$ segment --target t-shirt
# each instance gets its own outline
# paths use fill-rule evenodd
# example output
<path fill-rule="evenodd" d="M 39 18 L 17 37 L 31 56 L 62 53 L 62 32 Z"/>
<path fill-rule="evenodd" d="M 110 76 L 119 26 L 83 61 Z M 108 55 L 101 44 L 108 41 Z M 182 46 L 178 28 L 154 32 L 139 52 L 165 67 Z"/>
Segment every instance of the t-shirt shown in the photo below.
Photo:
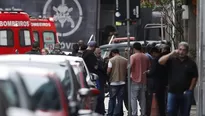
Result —
<path fill-rule="evenodd" d="M 187 90 L 188 90 L 191 84 L 192 79 L 194 78 L 198 78 L 198 71 L 196 63 L 194 61 L 187 57 L 184 61 L 182 61 L 178 58 L 170 58 L 167 63 L 168 75 L 168 84 L 169 90 L 167 91 L 174 93 L 182 93 Z"/>
<path fill-rule="evenodd" d="M 133 82 L 146 84 L 146 74 L 143 73 L 149 69 L 149 67 L 150 63 L 148 57 L 143 53 L 136 53 L 134 54 L 130 57 L 131 67 L 131 78 Z"/>

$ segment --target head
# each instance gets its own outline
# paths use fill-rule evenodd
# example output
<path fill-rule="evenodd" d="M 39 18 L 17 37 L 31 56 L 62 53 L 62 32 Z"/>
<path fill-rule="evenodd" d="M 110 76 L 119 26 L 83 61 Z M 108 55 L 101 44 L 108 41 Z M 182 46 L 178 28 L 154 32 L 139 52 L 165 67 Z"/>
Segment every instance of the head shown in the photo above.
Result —
<path fill-rule="evenodd" d="M 32 45 L 32 49 L 35 50 L 39 50 L 40 49 L 39 44 L 38 42 L 34 42 Z"/>
<path fill-rule="evenodd" d="M 61 49 L 61 47 L 60 43 L 56 43 L 54 47 L 54 49 L 59 50 Z"/>
<path fill-rule="evenodd" d="M 128 58 L 128 54 L 130 50 L 130 54 L 131 56 L 132 54 L 132 49 L 128 49 L 130 48 L 128 47 L 126 48 L 125 49 L 124 54 L 126 58 Z"/>
<path fill-rule="evenodd" d="M 97 58 L 101 57 L 101 49 L 100 48 L 96 48 L 94 54 L 95 52 L 95 54 Z"/>
<path fill-rule="evenodd" d="M 41 54 L 44 55 L 48 55 L 49 53 L 48 49 L 44 48 L 41 50 Z"/>
<path fill-rule="evenodd" d="M 82 47 L 84 45 L 84 41 L 83 40 L 79 40 L 78 43 L 79 47 Z"/>
<path fill-rule="evenodd" d="M 178 46 L 178 54 L 179 58 L 184 58 L 188 56 L 189 48 L 189 46 L 187 42 L 180 42 Z"/>
<path fill-rule="evenodd" d="M 93 50 L 94 51 L 97 45 L 98 44 L 94 41 L 90 41 L 88 44 L 88 49 Z"/>
<path fill-rule="evenodd" d="M 111 57 L 113 57 L 117 55 L 119 55 L 119 50 L 117 49 L 112 49 L 110 53 L 111 53 Z"/>
<path fill-rule="evenodd" d="M 133 48 L 134 52 L 140 51 L 141 53 L 142 48 L 141 44 L 137 42 L 136 41 L 133 45 Z"/>
<path fill-rule="evenodd" d="M 160 56 L 161 54 L 160 49 L 157 47 L 153 47 L 150 52 L 152 56 L 152 57 L 156 58 Z"/>
<path fill-rule="evenodd" d="M 161 51 L 163 55 L 165 55 L 169 53 L 170 53 L 170 46 L 165 44 L 162 44 L 161 47 Z"/>

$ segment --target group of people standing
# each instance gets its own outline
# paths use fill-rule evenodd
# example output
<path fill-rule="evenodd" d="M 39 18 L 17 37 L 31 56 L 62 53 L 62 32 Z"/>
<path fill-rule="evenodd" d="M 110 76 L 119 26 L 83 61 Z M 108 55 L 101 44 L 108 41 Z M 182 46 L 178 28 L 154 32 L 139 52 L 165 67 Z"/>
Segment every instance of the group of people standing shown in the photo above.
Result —
<path fill-rule="evenodd" d="M 108 64 L 107 73 L 109 76 L 109 81 L 110 83 L 109 88 L 110 98 L 108 112 L 108 116 L 123 116 L 123 99 L 128 95 L 125 95 L 126 91 L 125 89 L 126 85 L 126 80 L 131 78 L 131 102 L 132 116 L 138 116 L 138 100 L 140 107 L 142 116 L 150 116 L 152 103 L 153 94 L 155 94 L 159 109 L 159 116 L 175 116 L 179 115 L 182 116 L 189 116 L 193 98 L 193 91 L 197 82 L 198 74 L 197 66 L 195 62 L 188 56 L 189 48 L 188 43 L 184 42 L 179 43 L 178 50 L 170 51 L 170 46 L 164 44 L 158 45 L 156 44 L 148 45 L 146 49 L 146 53 L 142 53 L 142 44 L 135 42 L 131 48 L 133 52 L 130 57 L 131 77 L 127 78 L 127 59 L 121 56 L 119 50 L 115 49 L 111 50 L 111 57 Z"/>
<path fill-rule="evenodd" d="M 193 91 L 197 82 L 198 74 L 197 66 L 195 62 L 188 56 L 189 51 L 189 47 L 188 43 L 184 42 L 179 43 L 178 49 L 171 51 L 169 45 L 165 44 L 155 44 L 155 43 L 146 46 L 146 53 L 142 49 L 142 45 L 137 42 L 133 44 L 132 48 L 126 48 L 125 53 L 129 52 L 131 53 L 130 60 L 130 77 L 127 77 L 127 73 L 128 61 L 126 57 L 122 56 L 117 48 L 111 50 L 109 55 L 108 62 L 101 57 L 101 51 L 94 40 L 85 45 L 81 39 L 77 44 L 73 46 L 73 50 L 72 55 L 82 57 L 87 65 L 89 71 L 98 75 L 99 79 L 97 82 L 97 86 L 101 93 L 98 97 L 96 112 L 104 115 L 105 113 L 104 99 L 105 87 L 106 83 L 108 84 L 109 98 L 109 104 L 108 109 L 107 116 L 123 116 L 123 100 L 127 108 L 128 102 L 131 102 L 131 112 L 132 116 L 138 116 L 138 101 L 140 106 L 142 116 L 150 116 L 152 103 L 153 94 L 155 94 L 158 105 L 159 111 L 159 116 L 176 116 L 180 114 L 180 116 L 189 116 L 193 98 Z M 127 96 L 127 81 L 129 78 L 131 81 L 131 101 L 128 101 Z M 60 50 L 58 45 L 56 45 L 54 51 L 51 53 L 62 53 Z M 33 49 L 29 52 L 37 51 L 37 49 L 34 43 Z M 40 52 L 44 54 L 44 51 Z"/>

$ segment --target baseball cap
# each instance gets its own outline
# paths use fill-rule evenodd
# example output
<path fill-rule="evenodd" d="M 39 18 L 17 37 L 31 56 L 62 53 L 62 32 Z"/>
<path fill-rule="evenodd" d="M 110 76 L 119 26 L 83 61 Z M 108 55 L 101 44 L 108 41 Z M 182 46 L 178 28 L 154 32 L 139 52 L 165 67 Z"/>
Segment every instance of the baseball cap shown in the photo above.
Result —
<path fill-rule="evenodd" d="M 88 46 L 92 47 L 96 47 L 97 43 L 94 41 L 90 41 L 88 44 Z"/>

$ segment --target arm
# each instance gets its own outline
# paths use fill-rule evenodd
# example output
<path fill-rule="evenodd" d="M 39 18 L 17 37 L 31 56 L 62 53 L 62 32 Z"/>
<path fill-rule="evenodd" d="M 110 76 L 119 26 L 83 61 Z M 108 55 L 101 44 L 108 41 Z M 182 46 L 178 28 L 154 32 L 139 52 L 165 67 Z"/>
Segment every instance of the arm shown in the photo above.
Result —
<path fill-rule="evenodd" d="M 197 82 L 197 78 L 192 78 L 191 85 L 190 84 L 189 90 L 193 91 L 195 87 Z"/>
<path fill-rule="evenodd" d="M 166 64 L 170 57 L 176 53 L 178 52 L 176 50 L 168 54 L 161 57 L 158 62 L 160 63 L 158 64 L 165 65 Z"/>
<path fill-rule="evenodd" d="M 189 90 L 192 90 L 190 91 L 194 90 L 195 87 L 197 83 L 198 77 L 198 71 L 196 63 L 195 62 L 193 67 L 192 65 L 192 70 L 193 72 L 192 77 L 193 77 L 190 85 Z"/>
<path fill-rule="evenodd" d="M 107 74 L 110 75 L 112 68 L 112 63 L 109 61 L 108 63 Z"/>

